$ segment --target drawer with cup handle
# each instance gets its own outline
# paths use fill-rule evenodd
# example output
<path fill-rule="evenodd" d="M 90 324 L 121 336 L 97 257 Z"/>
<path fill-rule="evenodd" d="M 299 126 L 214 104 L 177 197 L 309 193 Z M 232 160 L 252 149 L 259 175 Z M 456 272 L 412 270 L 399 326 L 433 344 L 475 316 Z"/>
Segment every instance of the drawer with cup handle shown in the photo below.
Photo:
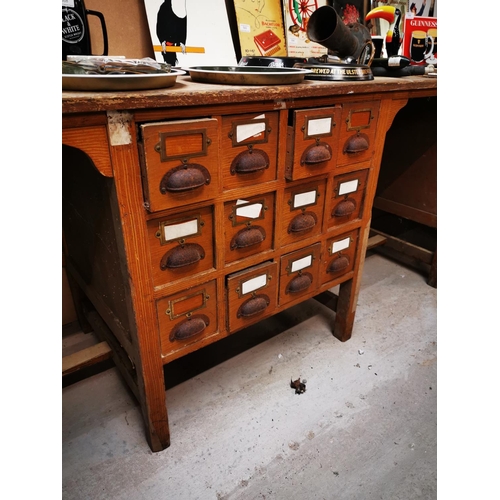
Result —
<path fill-rule="evenodd" d="M 302 249 L 298 250 L 282 256 L 280 262 L 279 304 L 282 305 L 292 301 L 317 289 L 319 284 L 320 242 Z"/>
<path fill-rule="evenodd" d="M 283 246 L 313 236 L 318 235 L 322 232 L 323 212 L 325 199 L 326 179 L 319 179 L 314 181 L 288 187 L 285 191 L 284 202 L 282 221 L 280 224 L 281 238 L 281 243 Z"/>
<path fill-rule="evenodd" d="M 287 148 L 285 164 L 285 175 L 288 180 L 294 180 L 307 178 L 321 174 L 329 173 L 335 166 L 339 144 L 339 123 L 341 115 L 341 107 L 337 106 L 293 111 L 293 124 L 287 127 Z"/>
<path fill-rule="evenodd" d="M 162 358 L 170 357 L 174 354 L 185 349 L 195 343 L 201 342 L 218 333 L 217 316 L 217 305 L 216 282 L 213 280 L 185 291 L 180 292 L 158 300 L 156 304 L 158 317 L 161 349 Z"/>
<path fill-rule="evenodd" d="M 218 123 L 216 119 L 198 119 L 191 120 L 142 124 L 140 128 L 142 138 L 139 143 L 142 160 L 143 184 L 147 210 L 153 212 L 217 198 L 220 193 L 218 134 Z"/>
<path fill-rule="evenodd" d="M 352 221 L 361 219 L 363 215 L 363 207 L 368 179 L 369 168 L 335 176 L 333 180 L 333 192 L 329 202 L 328 215 L 328 227 L 335 227 Z"/>
<path fill-rule="evenodd" d="M 227 276 L 227 288 L 228 310 L 229 330 L 232 332 L 256 322 L 274 312 L 277 306 L 277 263 L 273 262 L 266 262 L 240 271 Z"/>
<path fill-rule="evenodd" d="M 339 147 L 337 151 L 337 167 L 342 167 L 358 163 L 364 161 L 370 161 L 375 153 L 375 138 L 380 104 L 379 101 L 367 101 L 369 102 L 348 103 L 343 105 L 342 118 L 340 121 L 340 132 Z"/>
<path fill-rule="evenodd" d="M 222 118 L 221 137 L 221 157 L 223 184 L 225 190 L 243 187 L 274 180 L 277 178 L 277 161 L 279 118 L 278 112 L 274 111 L 260 114 L 247 114 L 226 116 Z"/>
<path fill-rule="evenodd" d="M 211 205 L 195 210 L 175 213 L 148 221 L 148 236 L 154 287 L 170 283 L 176 280 L 188 277 L 200 272 L 214 268 L 214 261 L 213 206 Z"/>
<path fill-rule="evenodd" d="M 320 269 L 322 284 L 334 280 L 353 270 L 355 261 L 359 230 L 355 230 L 335 236 L 326 240 L 326 249 L 323 253 L 322 261 Z"/>
<path fill-rule="evenodd" d="M 275 193 L 273 192 L 256 196 L 229 201 L 224 204 L 225 249 L 225 262 L 229 263 L 271 249 L 274 241 L 274 217 Z"/>

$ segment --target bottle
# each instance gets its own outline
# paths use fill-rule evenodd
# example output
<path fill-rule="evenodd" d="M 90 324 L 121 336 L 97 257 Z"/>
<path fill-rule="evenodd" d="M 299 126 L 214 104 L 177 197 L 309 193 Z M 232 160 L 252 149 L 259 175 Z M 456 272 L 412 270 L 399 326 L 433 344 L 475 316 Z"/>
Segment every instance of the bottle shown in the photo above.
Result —
<path fill-rule="evenodd" d="M 404 56 L 391 56 L 387 58 L 374 58 L 372 61 L 371 66 L 376 67 L 382 67 L 388 69 L 401 69 L 407 67 L 410 63 L 410 59 Z"/>
<path fill-rule="evenodd" d="M 100 21 L 103 34 L 104 48 L 104 53 L 101 55 L 107 55 L 108 47 L 107 32 L 103 13 L 86 9 L 83 0 L 62 0 L 62 60 L 67 60 L 67 55 L 91 55 L 91 42 L 87 15 L 94 15 L 98 17 Z"/>

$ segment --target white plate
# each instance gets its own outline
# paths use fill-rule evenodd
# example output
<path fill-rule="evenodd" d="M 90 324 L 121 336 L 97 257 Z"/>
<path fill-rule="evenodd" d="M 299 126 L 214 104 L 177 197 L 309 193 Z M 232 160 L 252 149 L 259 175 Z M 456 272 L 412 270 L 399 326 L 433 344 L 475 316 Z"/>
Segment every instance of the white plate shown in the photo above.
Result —
<path fill-rule="evenodd" d="M 173 86 L 176 82 L 177 77 L 187 73 L 181 70 L 173 69 L 169 73 L 153 74 L 136 74 L 102 75 L 84 75 L 62 74 L 62 90 L 85 91 L 104 91 L 127 90 L 143 90 L 164 88 Z"/>

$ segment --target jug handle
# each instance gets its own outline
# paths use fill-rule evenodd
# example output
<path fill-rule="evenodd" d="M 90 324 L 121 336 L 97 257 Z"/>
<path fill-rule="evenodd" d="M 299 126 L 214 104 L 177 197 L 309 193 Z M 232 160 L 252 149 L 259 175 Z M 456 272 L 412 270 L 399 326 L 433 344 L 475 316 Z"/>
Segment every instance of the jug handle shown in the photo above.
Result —
<path fill-rule="evenodd" d="M 86 13 L 89 15 L 94 15 L 98 17 L 101 23 L 101 25 L 103 36 L 104 48 L 102 56 L 107 56 L 108 54 L 108 44 L 107 31 L 105 22 L 104 17 L 102 13 L 97 11 L 86 9 Z"/>

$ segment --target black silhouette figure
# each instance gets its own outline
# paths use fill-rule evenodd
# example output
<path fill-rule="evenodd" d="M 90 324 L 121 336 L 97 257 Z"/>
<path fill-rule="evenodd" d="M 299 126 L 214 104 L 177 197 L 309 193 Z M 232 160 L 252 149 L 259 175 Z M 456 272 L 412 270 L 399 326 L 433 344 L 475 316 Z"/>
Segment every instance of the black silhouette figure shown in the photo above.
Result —
<path fill-rule="evenodd" d="M 182 18 L 175 13 L 172 7 L 172 0 L 165 0 L 160 7 L 157 15 L 156 34 L 163 48 L 162 53 L 165 63 L 175 66 L 178 61 L 176 52 L 166 52 L 165 48 L 168 46 L 176 46 L 181 47 L 183 53 L 185 53 L 185 47 L 187 35 L 187 15 Z"/>

